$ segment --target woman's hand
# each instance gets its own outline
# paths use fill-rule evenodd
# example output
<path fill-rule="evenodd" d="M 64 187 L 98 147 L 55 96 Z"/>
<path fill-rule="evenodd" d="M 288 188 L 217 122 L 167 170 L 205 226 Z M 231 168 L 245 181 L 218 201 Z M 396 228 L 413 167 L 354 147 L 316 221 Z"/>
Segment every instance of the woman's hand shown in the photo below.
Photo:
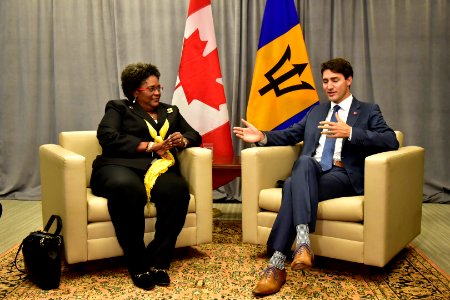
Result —
<path fill-rule="evenodd" d="M 170 135 L 169 136 L 166 140 L 169 144 L 171 149 L 172 148 L 175 147 L 180 148 L 184 148 L 188 145 L 186 144 L 185 143 L 185 139 L 181 133 L 179 132 L 175 132 Z"/>
<path fill-rule="evenodd" d="M 181 148 L 185 148 L 188 144 L 184 141 L 186 140 L 180 132 L 175 132 L 170 135 L 167 139 L 160 143 L 154 142 L 151 147 L 151 152 L 156 153 L 158 156 L 163 157 L 168 159 L 170 158 L 167 152 L 169 150 L 175 147 Z M 145 145 L 144 148 L 146 150 L 149 144 L 144 142 L 141 144 Z"/>
<path fill-rule="evenodd" d="M 167 140 L 164 141 L 160 143 L 154 143 L 152 149 L 152 151 L 158 155 L 158 156 L 163 157 L 168 159 L 170 158 L 167 152 L 169 150 L 172 148 L 169 144 Z"/>

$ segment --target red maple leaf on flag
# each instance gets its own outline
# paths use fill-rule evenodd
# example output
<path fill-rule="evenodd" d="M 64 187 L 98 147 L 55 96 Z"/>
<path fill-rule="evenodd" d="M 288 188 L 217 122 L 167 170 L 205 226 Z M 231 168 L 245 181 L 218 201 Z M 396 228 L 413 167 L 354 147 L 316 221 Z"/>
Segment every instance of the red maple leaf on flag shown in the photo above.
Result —
<path fill-rule="evenodd" d="M 196 99 L 218 110 L 220 104 L 226 103 L 223 85 L 216 81 L 221 75 L 217 48 L 204 57 L 203 52 L 206 46 L 207 42 L 200 39 L 198 28 L 186 39 L 184 39 L 184 43 L 179 71 L 179 83 L 177 87 L 182 85 L 186 98 L 189 104 Z"/>

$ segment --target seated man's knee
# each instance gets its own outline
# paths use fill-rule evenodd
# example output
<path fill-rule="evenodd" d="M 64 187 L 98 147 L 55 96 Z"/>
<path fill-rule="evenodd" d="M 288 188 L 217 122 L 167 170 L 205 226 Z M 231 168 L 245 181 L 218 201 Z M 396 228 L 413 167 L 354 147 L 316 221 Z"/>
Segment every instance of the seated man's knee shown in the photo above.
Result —
<path fill-rule="evenodd" d="M 317 163 L 314 158 L 309 156 L 303 155 L 301 155 L 295 162 L 293 168 L 294 169 L 308 167 L 312 167 Z"/>
<path fill-rule="evenodd" d="M 291 187 L 292 182 L 292 178 L 290 177 L 288 177 L 284 182 L 283 188 L 288 189 Z"/>
<path fill-rule="evenodd" d="M 315 159 L 312 157 L 304 155 L 301 155 L 297 161 L 301 162 L 302 163 L 315 163 Z"/>

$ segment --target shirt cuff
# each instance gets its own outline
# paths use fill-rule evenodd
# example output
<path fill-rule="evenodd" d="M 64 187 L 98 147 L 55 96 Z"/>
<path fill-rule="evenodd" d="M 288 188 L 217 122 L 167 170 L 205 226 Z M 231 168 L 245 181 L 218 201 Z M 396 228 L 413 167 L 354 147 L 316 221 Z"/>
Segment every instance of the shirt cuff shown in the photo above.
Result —
<path fill-rule="evenodd" d="M 263 133 L 264 134 L 264 138 L 260 141 L 255 144 L 258 146 L 263 146 L 267 144 L 267 136 Z"/>

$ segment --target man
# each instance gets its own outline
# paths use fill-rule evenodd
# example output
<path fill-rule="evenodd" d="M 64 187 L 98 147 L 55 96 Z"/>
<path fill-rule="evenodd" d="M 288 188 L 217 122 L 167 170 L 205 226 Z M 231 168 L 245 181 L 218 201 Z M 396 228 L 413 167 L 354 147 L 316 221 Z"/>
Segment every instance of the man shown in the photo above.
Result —
<path fill-rule="evenodd" d="M 354 98 L 350 91 L 353 78 L 353 69 L 349 62 L 341 58 L 336 58 L 321 64 L 322 82 L 323 88 L 330 102 L 313 107 L 301 121 L 284 130 L 261 132 L 251 124 L 242 119 L 245 127 L 234 127 L 233 132 L 245 142 L 255 143 L 259 146 L 293 145 L 301 141 L 304 142 L 302 153 L 294 165 L 290 176 L 284 183 L 281 206 L 268 240 L 268 250 L 274 251 L 266 268 L 253 291 L 254 295 L 268 295 L 278 292 L 286 280 L 285 262 L 295 238 L 295 250 L 292 257 L 291 270 L 301 270 L 312 267 L 314 262 L 314 255 L 311 249 L 309 234 L 315 231 L 318 203 L 323 200 L 339 197 L 363 194 L 364 185 L 364 161 L 367 156 L 380 152 L 398 149 L 399 145 L 394 132 L 386 123 L 377 104 L 365 103 Z"/>

